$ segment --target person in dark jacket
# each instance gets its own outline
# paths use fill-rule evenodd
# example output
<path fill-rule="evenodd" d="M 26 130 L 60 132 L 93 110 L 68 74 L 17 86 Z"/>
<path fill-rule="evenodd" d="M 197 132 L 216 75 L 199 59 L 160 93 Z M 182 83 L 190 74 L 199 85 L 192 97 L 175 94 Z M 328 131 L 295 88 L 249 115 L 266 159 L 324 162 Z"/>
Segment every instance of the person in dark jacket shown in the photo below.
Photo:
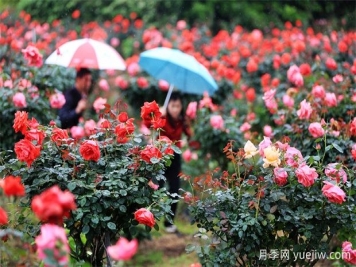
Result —
<path fill-rule="evenodd" d="M 74 87 L 66 91 L 64 94 L 66 101 L 63 107 L 59 111 L 59 116 L 61 123 L 61 128 L 65 129 L 73 127 L 78 125 L 80 118 L 87 107 L 87 97 L 91 86 L 92 80 L 91 71 L 86 68 L 82 68 L 77 71 L 75 83 Z"/>
<path fill-rule="evenodd" d="M 181 141 L 183 133 L 187 136 L 188 141 L 192 135 L 192 133 L 187 120 L 183 106 L 181 94 L 178 92 L 173 92 L 171 96 L 166 110 L 161 110 L 163 117 L 166 118 L 166 123 L 160 136 L 165 136 L 175 143 L 177 147 L 181 148 L 182 144 Z M 180 179 L 179 175 L 181 171 L 181 155 L 174 152 L 174 157 L 172 160 L 171 164 L 165 171 L 165 176 L 167 180 L 169 192 L 172 194 L 179 194 L 180 183 Z M 173 224 L 167 220 L 164 220 L 165 231 L 169 233 L 179 233 L 177 227 Z M 173 213 L 172 219 L 173 223 L 177 210 L 177 203 L 174 203 L 170 206 Z M 159 185 L 161 187 L 165 186 L 165 182 L 160 180 Z"/>

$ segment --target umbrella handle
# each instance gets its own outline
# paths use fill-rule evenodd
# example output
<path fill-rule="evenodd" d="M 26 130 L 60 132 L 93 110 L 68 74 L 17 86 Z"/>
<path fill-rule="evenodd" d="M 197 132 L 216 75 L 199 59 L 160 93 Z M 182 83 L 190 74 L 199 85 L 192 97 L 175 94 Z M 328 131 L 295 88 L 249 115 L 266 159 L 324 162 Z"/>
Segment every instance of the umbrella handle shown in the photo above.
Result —
<path fill-rule="evenodd" d="M 173 84 L 170 84 L 169 90 L 166 97 L 164 104 L 164 109 L 166 109 L 168 105 L 170 99 L 174 86 Z"/>

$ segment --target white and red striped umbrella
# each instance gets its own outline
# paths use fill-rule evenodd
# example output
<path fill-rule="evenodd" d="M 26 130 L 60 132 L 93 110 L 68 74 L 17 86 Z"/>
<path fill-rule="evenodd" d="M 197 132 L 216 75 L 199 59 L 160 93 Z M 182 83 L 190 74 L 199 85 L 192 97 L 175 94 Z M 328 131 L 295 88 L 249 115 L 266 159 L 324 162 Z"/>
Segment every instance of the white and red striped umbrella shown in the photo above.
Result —
<path fill-rule="evenodd" d="M 97 41 L 89 38 L 81 39 L 68 42 L 62 45 L 58 48 L 46 59 L 45 64 L 51 64 L 58 65 L 66 67 L 83 68 L 101 69 L 124 70 L 126 69 L 126 65 L 124 60 L 118 52 L 112 47 L 106 43 Z"/>

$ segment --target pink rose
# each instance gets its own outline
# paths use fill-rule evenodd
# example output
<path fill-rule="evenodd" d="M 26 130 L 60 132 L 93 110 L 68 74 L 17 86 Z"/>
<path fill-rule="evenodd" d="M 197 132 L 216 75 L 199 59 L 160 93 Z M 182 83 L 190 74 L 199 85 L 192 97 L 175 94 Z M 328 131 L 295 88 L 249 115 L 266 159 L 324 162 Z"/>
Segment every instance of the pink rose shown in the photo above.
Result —
<path fill-rule="evenodd" d="M 45 224 L 41 226 L 41 234 L 36 237 L 35 241 L 37 246 L 37 250 L 38 256 L 41 260 L 46 260 L 47 256 L 45 251 L 48 250 L 51 252 L 55 260 L 62 265 L 65 266 L 68 264 L 70 249 L 68 243 L 67 237 L 64 228 L 58 226 L 53 224 Z"/>
<path fill-rule="evenodd" d="M 285 154 L 285 159 L 288 166 L 293 167 L 298 167 L 302 162 L 303 161 L 303 157 L 300 151 L 294 147 L 288 147 Z"/>
<path fill-rule="evenodd" d="M 325 90 L 323 86 L 319 85 L 315 85 L 314 87 L 313 85 L 312 91 L 313 92 L 311 92 L 314 97 L 317 98 L 323 99 L 325 96 Z"/>
<path fill-rule="evenodd" d="M 122 89 L 123 90 L 127 89 L 129 85 L 129 82 L 121 77 L 119 76 L 117 77 L 116 77 L 115 81 L 115 85 Z"/>
<path fill-rule="evenodd" d="M 20 92 L 19 92 L 15 94 L 12 99 L 14 106 L 19 108 L 23 108 L 27 107 L 26 99 L 24 94 Z"/>
<path fill-rule="evenodd" d="M 310 103 L 308 102 L 304 99 L 300 104 L 300 108 L 297 112 L 298 117 L 301 119 L 309 119 L 312 113 L 312 109 Z"/>
<path fill-rule="evenodd" d="M 71 136 L 75 139 L 80 139 L 84 137 L 85 136 L 85 132 L 83 127 L 79 126 L 73 126 L 70 130 Z"/>
<path fill-rule="evenodd" d="M 334 83 L 339 83 L 343 81 L 343 76 L 339 74 L 335 75 L 332 79 Z"/>
<path fill-rule="evenodd" d="M 291 108 L 293 108 L 294 104 L 294 99 L 288 95 L 286 93 L 283 97 L 283 103 L 286 107 Z"/>
<path fill-rule="evenodd" d="M 356 136 L 356 116 L 350 123 L 350 130 L 349 130 L 351 135 L 354 136 Z"/>
<path fill-rule="evenodd" d="M 356 265 L 356 250 L 353 250 L 352 247 L 352 243 L 347 241 L 346 241 L 342 243 L 342 250 L 343 260 L 348 263 L 355 265 Z"/>
<path fill-rule="evenodd" d="M 93 106 L 96 112 L 99 113 L 99 111 L 105 109 L 105 104 L 107 103 L 107 99 L 100 97 L 99 97 L 94 101 Z"/>
<path fill-rule="evenodd" d="M 298 179 L 298 182 L 305 186 L 305 187 L 309 187 L 314 184 L 315 181 L 318 177 L 318 175 L 315 169 L 316 168 L 311 168 L 307 165 L 303 165 L 303 166 L 298 167 L 295 172 Z"/>
<path fill-rule="evenodd" d="M 219 115 L 212 115 L 210 118 L 210 122 L 211 126 L 215 129 L 223 129 L 224 125 L 224 121 L 222 117 Z"/>
<path fill-rule="evenodd" d="M 325 175 L 329 178 L 336 181 L 338 183 L 342 180 L 345 184 L 347 180 L 347 175 L 345 171 L 342 169 L 341 164 L 335 163 L 331 163 L 327 165 L 325 169 Z"/>
<path fill-rule="evenodd" d="M 168 82 L 164 80 L 159 80 L 158 83 L 158 87 L 163 91 L 168 91 L 170 86 Z"/>
<path fill-rule="evenodd" d="M 150 180 L 148 183 L 149 187 L 150 187 L 154 190 L 157 190 L 159 187 L 160 186 L 152 182 L 154 181 Z"/>
<path fill-rule="evenodd" d="M 176 26 L 177 30 L 184 30 L 185 29 L 187 25 L 186 21 L 182 20 L 180 20 L 178 21 Z"/>
<path fill-rule="evenodd" d="M 41 67 L 43 63 L 43 57 L 39 52 L 39 51 L 36 47 L 29 45 L 26 49 L 22 49 L 22 54 L 23 52 L 24 57 L 27 61 L 29 66 Z"/>
<path fill-rule="evenodd" d="M 342 204 L 345 200 L 346 195 L 344 191 L 337 186 L 329 182 L 325 181 L 322 183 L 326 184 L 322 187 L 322 192 L 323 194 L 330 202 L 338 204 Z"/>
<path fill-rule="evenodd" d="M 114 37 L 112 38 L 111 38 L 110 42 L 111 46 L 116 47 L 120 44 L 120 40 L 118 38 Z"/>
<path fill-rule="evenodd" d="M 282 186 L 286 184 L 287 182 L 288 175 L 285 169 L 277 167 L 278 168 L 274 168 L 274 181 L 275 181 L 277 185 Z"/>
<path fill-rule="evenodd" d="M 51 95 L 49 100 L 52 108 L 58 109 L 62 108 L 66 101 L 66 100 L 63 94 L 61 93 L 56 93 Z"/>
<path fill-rule="evenodd" d="M 117 261 L 126 261 L 131 259 L 136 253 L 138 249 L 138 241 L 135 239 L 131 241 L 129 241 L 125 238 L 124 237 L 120 237 L 120 238 L 116 244 L 108 247 L 107 251 L 111 258 Z"/>
<path fill-rule="evenodd" d="M 11 89 L 13 88 L 13 84 L 12 80 L 6 80 L 5 82 L 4 80 L 3 86 Z"/>
<path fill-rule="evenodd" d="M 336 107 L 337 105 L 337 99 L 335 94 L 333 93 L 326 93 L 326 95 L 324 99 L 325 103 L 326 106 L 329 107 Z"/>
<path fill-rule="evenodd" d="M 187 117 L 191 119 L 195 119 L 196 117 L 197 106 L 197 102 L 190 102 L 187 107 L 186 113 Z"/>
<path fill-rule="evenodd" d="M 88 136 L 96 133 L 96 124 L 94 120 L 90 119 L 91 120 L 86 121 L 84 125 L 85 134 L 88 135 Z"/>
<path fill-rule="evenodd" d="M 264 136 L 264 137 L 263 141 L 260 142 L 258 146 L 259 150 L 259 154 L 263 157 L 264 157 L 264 149 L 270 146 L 272 143 L 269 137 Z"/>
<path fill-rule="evenodd" d="M 102 79 L 98 82 L 100 83 L 98 84 L 100 89 L 102 89 L 104 91 L 109 91 L 110 89 L 110 87 L 107 81 L 108 80 Z"/>
<path fill-rule="evenodd" d="M 318 138 L 323 136 L 325 133 L 325 132 L 320 123 L 316 122 L 312 123 L 311 123 L 308 128 L 309 132 L 314 138 Z"/>
<path fill-rule="evenodd" d="M 264 136 L 269 137 L 271 137 L 273 134 L 273 130 L 271 126 L 267 125 L 266 124 L 263 128 L 263 130 Z"/>
<path fill-rule="evenodd" d="M 240 131 L 242 132 L 245 132 L 251 129 L 251 125 L 247 122 L 243 123 L 240 127 Z"/>
<path fill-rule="evenodd" d="M 131 63 L 127 68 L 127 71 L 130 76 L 132 76 L 132 77 L 137 75 L 137 74 L 140 70 L 140 68 L 137 62 L 135 62 Z"/>

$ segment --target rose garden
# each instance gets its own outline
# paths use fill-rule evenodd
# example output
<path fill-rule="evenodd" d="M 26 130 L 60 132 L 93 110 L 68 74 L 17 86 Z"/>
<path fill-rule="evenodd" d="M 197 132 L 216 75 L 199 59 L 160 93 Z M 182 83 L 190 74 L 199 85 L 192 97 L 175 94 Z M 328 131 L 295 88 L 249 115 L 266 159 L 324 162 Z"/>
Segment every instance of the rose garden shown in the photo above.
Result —
<path fill-rule="evenodd" d="M 0 266 L 129 266 L 140 255 L 139 244 L 155 237 L 156 232 L 162 232 L 162 221 L 171 219 L 171 204 L 175 202 L 187 213 L 194 233 L 185 245 L 185 253 L 194 254 L 195 260 L 183 266 L 315 266 L 321 262 L 315 253 L 338 253 L 343 257 L 329 259 L 325 266 L 352 266 L 356 264 L 356 30 L 326 24 L 319 27 L 306 26 L 301 20 L 285 21 L 283 25 L 251 30 L 237 24 L 215 32 L 204 24 L 191 24 L 182 19 L 158 27 L 147 24 L 136 12 L 125 16 L 119 13 L 105 21 L 78 22 L 82 12 L 76 10 L 65 19 L 41 22 L 23 10 L 17 14 L 5 9 L 0 14 L 0 179 Z M 207 69 L 217 84 L 214 94 L 182 92 L 185 115 L 193 134 L 190 140 L 183 138 L 180 146 L 165 137 L 161 109 L 171 83 L 153 77 L 139 65 L 140 53 L 158 47 L 177 49 L 193 57 Z M 64 91 L 73 85 L 75 68 L 45 64 L 46 58 L 67 42 L 86 37 L 107 43 L 123 55 L 126 70 L 92 70 L 93 84 L 92 91 L 88 98 L 91 108 L 84 112 L 77 125 L 63 130 L 57 113 L 65 103 Z M 175 153 L 183 158 L 179 196 L 173 199 L 166 188 L 157 186 L 166 179 L 163 171 L 172 164 Z M 314 253 L 311 257 L 304 256 L 309 252 Z"/>

